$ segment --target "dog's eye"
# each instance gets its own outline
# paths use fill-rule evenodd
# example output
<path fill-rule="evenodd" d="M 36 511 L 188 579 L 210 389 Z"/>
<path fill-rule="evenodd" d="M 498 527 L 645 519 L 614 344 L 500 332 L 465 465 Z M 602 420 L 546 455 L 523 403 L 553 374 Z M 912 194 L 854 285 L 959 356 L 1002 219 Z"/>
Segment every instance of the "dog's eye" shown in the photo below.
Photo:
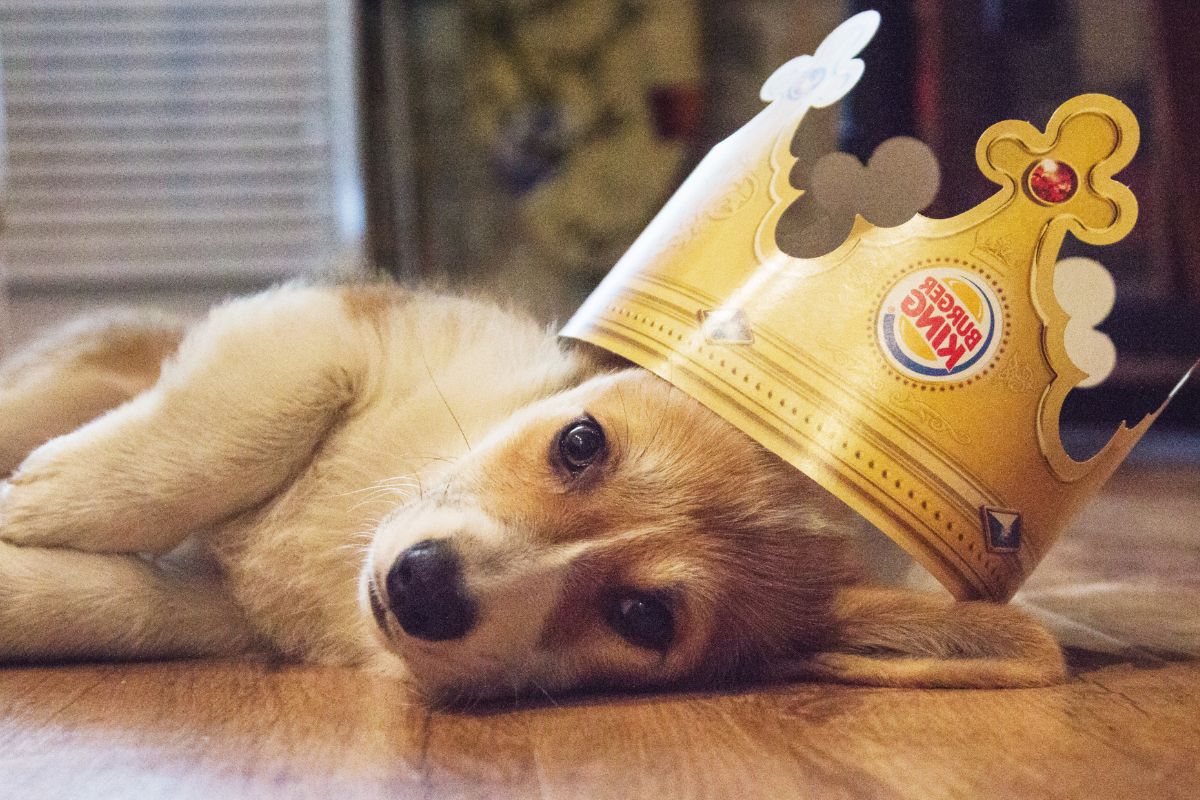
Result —
<path fill-rule="evenodd" d="M 560 434 L 558 444 L 558 452 L 563 464 L 573 473 L 579 472 L 597 460 L 604 453 L 606 442 L 603 431 L 596 421 L 588 417 L 569 424 Z"/>
<path fill-rule="evenodd" d="M 665 651 L 673 640 L 675 631 L 673 614 L 667 602 L 662 598 L 651 594 L 636 592 L 616 595 L 608 601 L 607 621 L 614 630 L 631 644 L 656 651 Z"/>

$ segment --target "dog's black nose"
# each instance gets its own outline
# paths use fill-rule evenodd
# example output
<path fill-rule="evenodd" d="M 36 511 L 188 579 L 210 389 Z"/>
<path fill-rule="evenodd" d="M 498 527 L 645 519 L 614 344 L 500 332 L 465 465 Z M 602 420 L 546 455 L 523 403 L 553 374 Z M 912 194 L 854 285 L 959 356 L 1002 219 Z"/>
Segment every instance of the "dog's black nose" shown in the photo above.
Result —
<path fill-rule="evenodd" d="M 461 638 L 473 627 L 477 616 L 476 604 L 464 588 L 460 560 L 447 540 L 426 540 L 411 547 L 400 555 L 387 575 L 386 584 L 389 605 L 403 630 L 411 636 L 432 641 L 437 641 Z"/>

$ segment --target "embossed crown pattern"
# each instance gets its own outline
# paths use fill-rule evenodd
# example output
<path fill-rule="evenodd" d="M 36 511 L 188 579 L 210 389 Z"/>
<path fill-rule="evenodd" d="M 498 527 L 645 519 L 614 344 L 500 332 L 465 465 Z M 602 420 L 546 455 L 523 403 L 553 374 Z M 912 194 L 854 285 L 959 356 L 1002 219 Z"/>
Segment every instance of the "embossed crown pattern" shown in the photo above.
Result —
<path fill-rule="evenodd" d="M 1000 189 L 980 205 L 948 220 L 916 216 L 893 228 L 879 228 L 858 216 L 845 243 L 820 258 L 797 259 L 780 250 L 776 235 L 782 214 L 805 190 L 792 186 L 791 138 L 807 109 L 834 102 L 853 86 L 864 69 L 856 56 L 875 32 L 880 18 L 872 11 L 847 20 L 815 53 L 786 63 L 763 87 L 764 111 L 708 155 L 562 332 L 606 348 L 662 376 L 784 458 L 888 534 L 960 598 L 1009 599 L 1073 517 L 1118 466 L 1157 416 L 1152 413 L 1133 428 L 1123 427 L 1087 462 L 1071 458 L 1060 441 L 1059 419 L 1065 395 L 1088 377 L 1068 353 L 1067 330 L 1071 320 L 1055 292 L 1056 257 L 1067 232 L 1090 245 L 1110 244 L 1129 233 L 1138 214 L 1135 197 L 1112 177 L 1129 162 L 1138 146 L 1139 127 L 1128 107 L 1105 95 L 1082 95 L 1061 105 L 1041 132 L 1027 122 L 1003 121 L 985 130 L 975 150 L 980 170 Z"/>

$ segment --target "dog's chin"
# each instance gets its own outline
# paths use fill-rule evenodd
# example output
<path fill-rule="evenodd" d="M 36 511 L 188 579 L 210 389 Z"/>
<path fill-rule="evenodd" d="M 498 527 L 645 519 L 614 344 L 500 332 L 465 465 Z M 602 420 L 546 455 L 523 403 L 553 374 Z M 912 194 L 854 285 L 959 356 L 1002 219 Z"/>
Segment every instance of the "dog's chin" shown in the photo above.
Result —
<path fill-rule="evenodd" d="M 403 664 L 406 679 L 415 691 L 431 704 L 450 707 L 523 695 L 521 682 L 499 663 L 489 659 L 473 657 L 468 651 L 450 654 L 444 646 L 403 636 L 392 641 L 389 649 Z"/>

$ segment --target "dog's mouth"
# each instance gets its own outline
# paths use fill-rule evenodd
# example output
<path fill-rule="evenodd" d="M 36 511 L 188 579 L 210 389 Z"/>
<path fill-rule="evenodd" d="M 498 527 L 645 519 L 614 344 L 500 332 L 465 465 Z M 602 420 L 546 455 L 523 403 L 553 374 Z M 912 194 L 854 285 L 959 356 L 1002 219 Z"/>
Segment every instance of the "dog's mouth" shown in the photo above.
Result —
<path fill-rule="evenodd" d="M 393 633 L 388 616 L 388 611 L 381 596 L 373 575 L 367 578 L 366 584 L 369 607 L 378 627 L 387 638 L 392 639 Z"/>

